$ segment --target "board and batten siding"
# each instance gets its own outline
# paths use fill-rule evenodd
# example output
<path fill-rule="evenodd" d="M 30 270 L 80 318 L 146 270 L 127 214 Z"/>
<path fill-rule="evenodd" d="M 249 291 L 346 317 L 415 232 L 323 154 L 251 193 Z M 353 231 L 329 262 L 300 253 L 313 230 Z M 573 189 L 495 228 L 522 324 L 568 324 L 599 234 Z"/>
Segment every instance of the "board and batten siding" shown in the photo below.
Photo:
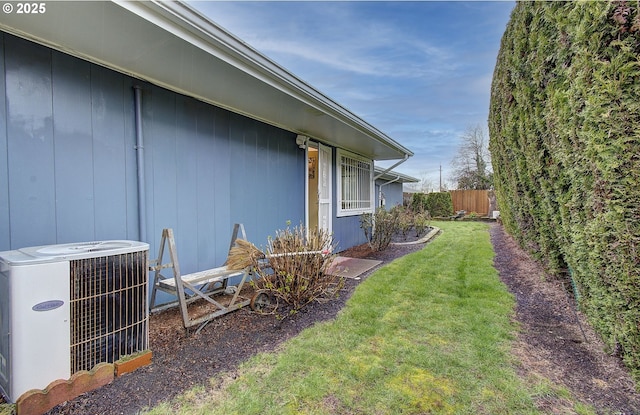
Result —
<path fill-rule="evenodd" d="M 384 180 L 376 180 L 375 185 L 375 194 L 376 208 L 380 207 L 380 191 L 382 187 L 382 192 L 385 198 L 385 208 L 388 210 L 396 206 L 403 206 L 403 182 L 394 182 L 390 183 Z"/>
<path fill-rule="evenodd" d="M 0 83 L 0 248 L 8 249 L 11 245 L 11 240 L 9 219 L 10 211 L 8 198 L 9 194 L 8 161 L 7 122 L 6 99 L 6 73 L 4 55 L 5 57 L 4 35 L 0 32 L 0 76 L 2 76 Z"/>
<path fill-rule="evenodd" d="M 360 215 L 355 215 L 351 216 L 333 217 L 333 230 L 335 243 L 337 244 L 337 251 L 344 250 L 354 246 L 362 244 L 367 242 L 363 231 L 360 227 Z M 336 209 L 334 206 L 334 214 Z"/>
<path fill-rule="evenodd" d="M 134 142 L 133 127 L 122 110 L 125 93 L 122 75 L 104 85 L 105 70 L 9 35 L 2 35 L 2 58 L 5 91 L 2 114 L 5 118 L 3 164 L 1 210 L 6 213 L 1 220 L 6 231 L 1 234 L 0 249 L 12 249 L 34 245 L 98 239 L 133 239 L 137 234 L 135 195 L 136 188 L 123 185 L 129 182 L 135 184 L 135 155 L 125 150 Z"/>
<path fill-rule="evenodd" d="M 164 89 L 105 68 L 5 33 L 0 33 L 0 74 L 5 81 L 0 84 L 0 121 L 5 127 L 0 132 L 0 251 L 36 245 L 111 239 L 134 239 L 150 243 L 150 258 L 156 256 L 162 228 L 174 228 L 183 273 L 221 264 L 225 259 L 233 224 L 244 223 L 249 240 L 260 246 L 289 220 L 294 225 L 304 221 L 304 177 L 306 166 L 304 154 L 295 143 L 295 134 Z M 137 84 L 142 90 L 142 122 L 144 137 L 147 235 L 138 235 L 137 178 L 133 89 Z M 213 77 L 211 82 L 224 82 Z"/>

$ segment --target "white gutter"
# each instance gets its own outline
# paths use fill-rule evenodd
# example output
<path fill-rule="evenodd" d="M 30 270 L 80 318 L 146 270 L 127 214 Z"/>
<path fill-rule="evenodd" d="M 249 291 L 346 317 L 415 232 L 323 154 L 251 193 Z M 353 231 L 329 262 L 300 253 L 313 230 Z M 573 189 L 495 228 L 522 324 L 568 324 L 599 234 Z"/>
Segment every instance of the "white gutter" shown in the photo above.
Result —
<path fill-rule="evenodd" d="M 405 162 L 411 155 L 407 153 L 406 152 L 403 159 L 397 162 L 393 165 L 374 177 L 374 181 L 381 177 L 387 173 L 392 170 L 399 165 Z"/>

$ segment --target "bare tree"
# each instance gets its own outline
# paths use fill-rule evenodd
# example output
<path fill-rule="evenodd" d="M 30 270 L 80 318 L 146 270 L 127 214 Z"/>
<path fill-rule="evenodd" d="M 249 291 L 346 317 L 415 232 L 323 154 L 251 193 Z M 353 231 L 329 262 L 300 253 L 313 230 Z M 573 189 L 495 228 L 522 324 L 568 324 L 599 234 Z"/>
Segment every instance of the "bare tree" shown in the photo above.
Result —
<path fill-rule="evenodd" d="M 474 190 L 489 189 L 492 187 L 492 173 L 490 169 L 490 154 L 488 148 L 488 140 L 484 130 L 480 125 L 468 127 L 466 131 L 461 135 L 462 142 L 454 159 L 451 164 L 454 170 L 453 178 L 457 185 L 458 189 L 476 189 Z"/>
<path fill-rule="evenodd" d="M 420 181 L 415 183 L 409 183 L 404 185 L 405 189 L 417 192 L 428 193 L 432 191 L 437 190 L 437 184 L 431 179 L 427 173 L 423 171 L 420 174 Z"/>
<path fill-rule="evenodd" d="M 432 191 L 437 188 L 437 184 L 433 183 L 435 182 L 425 174 L 423 174 L 423 176 L 419 184 L 419 190 L 424 193 L 428 193 Z"/>

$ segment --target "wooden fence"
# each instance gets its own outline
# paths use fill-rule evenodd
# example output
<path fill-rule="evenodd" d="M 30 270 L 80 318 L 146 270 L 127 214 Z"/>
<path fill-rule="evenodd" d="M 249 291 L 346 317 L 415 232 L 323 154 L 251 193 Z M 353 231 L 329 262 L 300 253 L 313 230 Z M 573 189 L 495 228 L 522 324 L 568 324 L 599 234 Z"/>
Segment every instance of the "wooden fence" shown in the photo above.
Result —
<path fill-rule="evenodd" d="M 491 215 L 490 208 L 489 190 L 452 190 L 450 191 L 453 203 L 454 213 L 463 210 L 469 213 L 474 212 L 480 215 Z"/>

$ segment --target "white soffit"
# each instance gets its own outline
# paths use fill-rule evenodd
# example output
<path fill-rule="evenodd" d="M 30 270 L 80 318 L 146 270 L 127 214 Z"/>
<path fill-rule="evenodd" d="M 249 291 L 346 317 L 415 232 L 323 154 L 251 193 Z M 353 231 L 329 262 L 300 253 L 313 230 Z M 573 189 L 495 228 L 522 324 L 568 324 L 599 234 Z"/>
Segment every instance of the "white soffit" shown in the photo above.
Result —
<path fill-rule="evenodd" d="M 375 160 L 391 160 L 413 155 L 411 151 L 402 146 L 377 129 L 282 68 L 184 3 L 170 2 L 55 1 L 46 3 L 45 14 L 20 15 L 15 13 L 0 13 L 0 29 L 16 35 L 169 89 L 293 132 L 311 137 L 354 152 Z"/>

